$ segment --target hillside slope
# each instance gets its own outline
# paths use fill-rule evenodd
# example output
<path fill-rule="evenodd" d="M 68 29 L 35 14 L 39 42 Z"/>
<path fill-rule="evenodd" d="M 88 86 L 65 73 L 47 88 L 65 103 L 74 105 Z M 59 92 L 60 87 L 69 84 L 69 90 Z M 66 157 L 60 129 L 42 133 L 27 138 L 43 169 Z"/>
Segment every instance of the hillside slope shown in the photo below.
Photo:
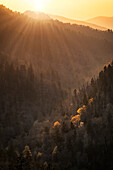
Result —
<path fill-rule="evenodd" d="M 105 66 L 103 70 L 99 73 L 104 64 L 111 60 L 113 55 L 113 32 L 95 30 L 91 28 L 74 24 L 64 23 L 53 20 L 42 14 L 40 19 L 33 18 L 20 13 L 14 12 L 0 5 L 0 140 L 0 169 L 29 170 L 35 169 L 46 170 L 78 170 L 113 169 L 113 83 L 113 62 Z"/>
<path fill-rule="evenodd" d="M 2 15 L 0 15 L 0 50 L 8 54 L 12 57 L 12 60 L 18 60 L 18 62 L 22 62 L 23 60 L 27 63 L 32 62 L 36 75 L 39 76 L 41 72 L 44 74 L 52 70 L 56 71 L 59 75 L 62 86 L 67 88 L 67 87 L 72 89 L 79 86 L 82 82 L 89 80 L 92 75 L 97 75 L 98 71 L 104 64 L 110 60 L 113 53 L 113 34 L 111 33 L 95 30 L 84 26 L 65 24 L 61 22 L 52 20 L 36 20 L 19 13 L 14 13 L 1 5 L 0 11 L 2 11 Z M 48 79 L 50 79 L 48 75 Z"/>
<path fill-rule="evenodd" d="M 75 169 L 78 170 L 87 169 L 91 170 L 100 169 L 113 169 L 113 161 L 112 163 L 113 153 L 113 94 L 113 62 L 104 67 L 104 70 L 100 72 L 97 79 L 92 78 L 91 83 L 77 91 L 75 89 L 75 95 L 73 99 L 73 104 L 70 105 L 70 111 L 73 106 L 75 110 L 73 114 L 67 111 L 64 115 L 60 116 L 60 119 L 55 120 L 51 121 L 47 120 L 42 122 L 35 121 L 29 132 L 21 135 L 18 137 L 12 140 L 6 149 L 2 147 L 0 149 L 2 157 L 0 157 L 0 167 L 2 168 L 9 169 L 9 167 L 12 169 L 37 169 L 44 170 L 42 169 L 57 170 L 71 170 Z"/>

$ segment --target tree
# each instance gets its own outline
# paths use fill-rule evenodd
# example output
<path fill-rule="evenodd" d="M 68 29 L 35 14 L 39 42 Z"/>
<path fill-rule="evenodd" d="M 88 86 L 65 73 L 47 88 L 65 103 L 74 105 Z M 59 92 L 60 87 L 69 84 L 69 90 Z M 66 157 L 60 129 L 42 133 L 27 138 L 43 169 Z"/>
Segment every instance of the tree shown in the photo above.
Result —
<path fill-rule="evenodd" d="M 25 148 L 23 152 L 23 156 L 22 165 L 23 170 L 32 170 L 33 166 L 32 154 L 30 150 L 29 146 L 25 146 Z"/>

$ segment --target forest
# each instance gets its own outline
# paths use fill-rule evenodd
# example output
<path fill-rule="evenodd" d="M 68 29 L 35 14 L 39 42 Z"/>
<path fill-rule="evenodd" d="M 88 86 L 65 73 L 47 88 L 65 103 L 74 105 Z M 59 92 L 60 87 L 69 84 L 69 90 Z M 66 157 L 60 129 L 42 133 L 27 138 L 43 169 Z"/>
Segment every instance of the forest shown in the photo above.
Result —
<path fill-rule="evenodd" d="M 113 33 L 108 31 L 102 31 L 75 24 L 68 24 L 60 22 L 56 20 L 49 19 L 39 20 L 33 19 L 21 13 L 14 12 L 4 6 L 0 6 L 0 170 L 87 170 L 104 169 L 113 170 L 113 94 Z"/>
<path fill-rule="evenodd" d="M 103 70 L 99 74 L 97 79 L 92 78 L 90 83 L 78 90 L 74 89 L 74 95 L 72 98 L 72 103 L 70 106 L 70 112 L 63 114 L 58 121 L 54 122 L 49 120 L 43 121 L 35 121 L 32 126 L 32 121 L 27 120 L 29 115 L 25 115 L 27 107 L 26 108 L 26 100 L 28 101 L 27 105 L 32 105 L 36 99 L 36 94 L 35 80 L 33 74 L 32 67 L 30 66 L 25 69 L 24 65 L 19 68 L 14 68 L 14 66 L 10 65 L 6 62 L 0 62 L 1 68 L 2 68 L 0 72 L 3 81 L 0 84 L 0 88 L 2 88 L 0 103 L 2 103 L 1 108 L 1 121 L 0 136 L 1 140 L 0 157 L 0 168 L 3 169 L 27 169 L 25 170 L 32 169 L 48 169 L 46 170 L 53 169 L 95 169 L 102 169 L 107 168 L 112 169 L 113 167 L 112 157 L 113 153 L 113 95 L 113 62 L 105 66 Z M 13 74 L 17 75 L 12 77 L 15 84 L 11 83 L 12 75 L 10 78 L 9 72 L 6 68 L 13 70 Z M 7 85 L 7 81 L 6 76 L 8 76 L 8 92 L 5 93 L 4 89 Z M 24 84 L 23 81 L 22 76 L 26 77 Z M 15 85 L 18 81 L 18 85 L 15 89 Z M 35 115 L 32 111 L 32 117 L 33 115 L 35 120 Z M 4 100 L 10 101 L 7 104 Z M 25 103 L 24 108 L 22 108 L 24 101 Z M 14 93 L 16 93 L 16 101 L 15 98 Z M 71 114 L 72 109 L 75 111 Z M 18 112 L 15 113 L 16 109 Z M 23 146 L 25 148 L 22 150 Z"/>

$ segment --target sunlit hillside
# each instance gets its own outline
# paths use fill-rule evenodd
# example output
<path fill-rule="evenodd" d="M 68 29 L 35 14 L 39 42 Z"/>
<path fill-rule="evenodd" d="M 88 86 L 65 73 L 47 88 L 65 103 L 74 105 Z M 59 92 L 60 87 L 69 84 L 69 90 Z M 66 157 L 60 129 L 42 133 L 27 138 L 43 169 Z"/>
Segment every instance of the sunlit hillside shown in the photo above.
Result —
<path fill-rule="evenodd" d="M 34 19 L 41 20 L 50 20 L 52 18 L 48 17 L 50 16 L 42 12 L 38 12 L 28 11 L 30 10 L 26 11 L 25 10 L 24 15 L 25 15 L 30 17 Z"/>
<path fill-rule="evenodd" d="M 52 69 L 58 73 L 60 77 L 63 86 L 72 88 L 77 87 L 85 81 L 87 81 L 92 75 L 96 75 L 101 67 L 112 58 L 113 50 L 113 34 L 106 31 L 100 31 L 92 29 L 88 27 L 76 25 L 65 24 L 61 22 L 47 19 L 43 20 L 38 20 L 30 18 L 19 13 L 14 13 L 5 8 L 1 6 L 0 11 L 1 11 L 0 20 L 0 50 L 4 52 L 9 54 L 14 59 L 23 60 L 32 63 L 34 68 L 37 75 L 42 72 L 44 73 Z"/>

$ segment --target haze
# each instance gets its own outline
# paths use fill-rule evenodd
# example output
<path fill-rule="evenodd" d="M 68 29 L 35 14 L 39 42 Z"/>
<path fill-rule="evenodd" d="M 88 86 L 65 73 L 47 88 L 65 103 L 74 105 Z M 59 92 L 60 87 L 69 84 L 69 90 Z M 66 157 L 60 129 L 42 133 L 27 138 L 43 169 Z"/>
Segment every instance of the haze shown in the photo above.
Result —
<path fill-rule="evenodd" d="M 111 0 L 61 0 L 63 1 L 59 0 L 21 0 L 0 0 L 0 4 L 3 4 L 9 8 L 15 11 L 15 10 L 18 11 L 23 12 L 27 10 L 44 11 L 42 12 L 48 13 L 60 15 L 65 16 L 71 18 L 81 19 L 83 20 L 97 16 L 113 16 L 113 11 L 112 9 L 113 5 L 113 1 Z"/>

